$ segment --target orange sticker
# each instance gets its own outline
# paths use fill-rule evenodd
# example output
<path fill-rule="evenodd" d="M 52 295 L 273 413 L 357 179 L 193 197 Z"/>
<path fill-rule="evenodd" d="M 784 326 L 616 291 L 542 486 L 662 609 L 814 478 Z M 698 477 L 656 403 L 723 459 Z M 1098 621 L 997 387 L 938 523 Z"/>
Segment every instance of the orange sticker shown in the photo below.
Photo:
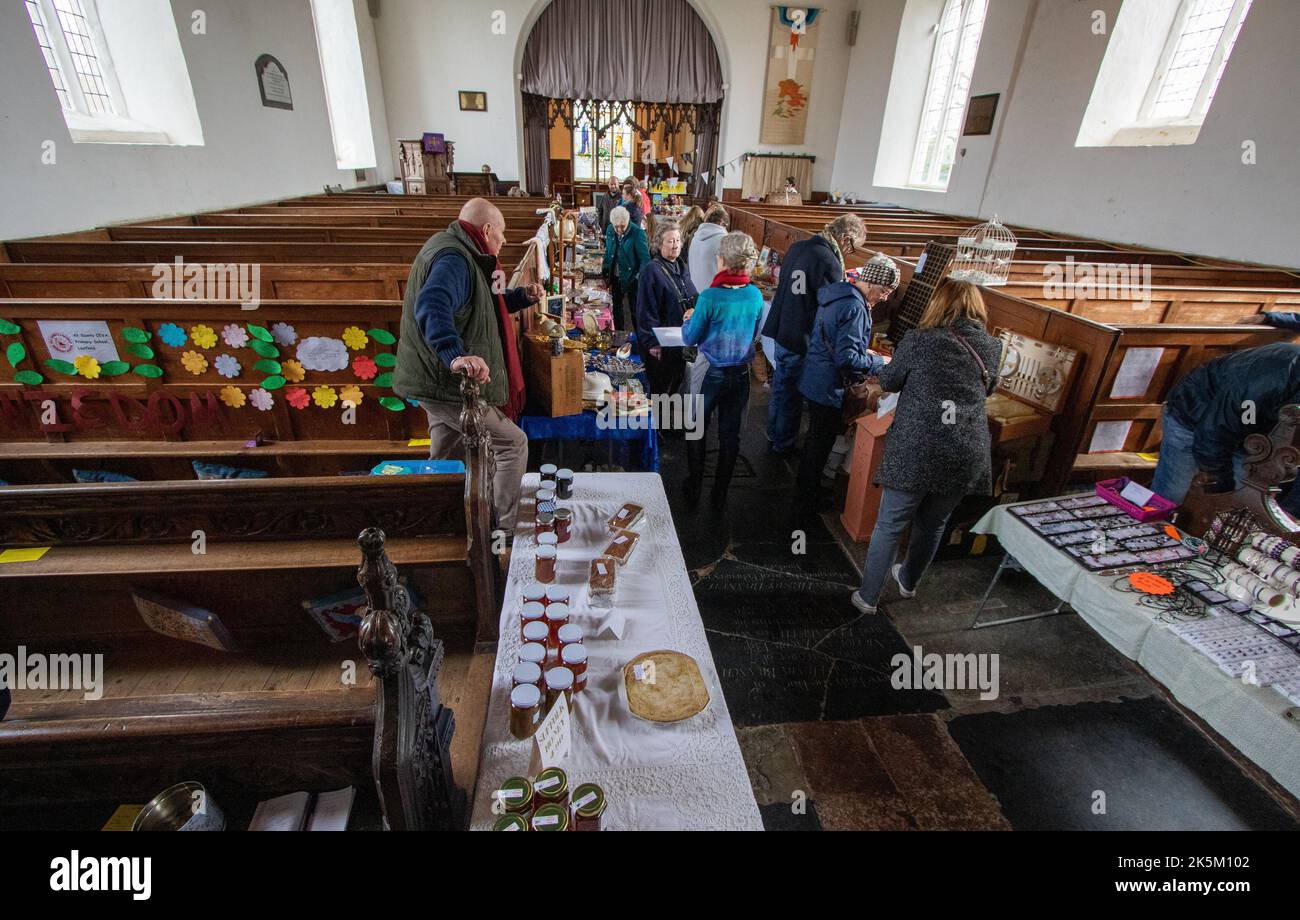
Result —
<path fill-rule="evenodd" d="M 1164 533 L 1172 539 L 1181 541 L 1182 535 L 1174 525 L 1170 524 L 1164 526 Z"/>
<path fill-rule="evenodd" d="M 1134 572 L 1127 577 L 1133 588 L 1143 593 L 1154 595 L 1168 595 L 1173 593 L 1174 585 L 1167 579 L 1150 572 Z"/>

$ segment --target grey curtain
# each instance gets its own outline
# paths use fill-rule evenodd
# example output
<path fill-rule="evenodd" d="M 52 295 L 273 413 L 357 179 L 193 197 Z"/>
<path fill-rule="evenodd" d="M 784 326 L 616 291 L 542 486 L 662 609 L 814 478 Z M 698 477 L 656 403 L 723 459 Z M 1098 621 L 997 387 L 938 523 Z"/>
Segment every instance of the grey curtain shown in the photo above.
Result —
<path fill-rule="evenodd" d="M 702 103 L 717 102 L 723 97 L 722 78 L 717 52 L 708 30 L 686 0 L 553 0 L 535 23 L 524 50 L 521 91 L 550 98 Z"/>
<path fill-rule="evenodd" d="M 539 195 L 545 194 L 550 180 L 550 156 L 549 127 L 543 119 L 525 119 L 524 128 L 525 156 L 525 184 L 527 193 Z"/>
<path fill-rule="evenodd" d="M 720 105 L 716 104 L 708 106 L 701 106 L 695 129 L 695 148 L 693 154 L 694 179 L 692 193 L 695 197 L 707 198 L 716 186 L 715 166 L 716 162 L 720 119 Z M 704 172 L 708 173 L 707 182 L 704 176 Z"/>

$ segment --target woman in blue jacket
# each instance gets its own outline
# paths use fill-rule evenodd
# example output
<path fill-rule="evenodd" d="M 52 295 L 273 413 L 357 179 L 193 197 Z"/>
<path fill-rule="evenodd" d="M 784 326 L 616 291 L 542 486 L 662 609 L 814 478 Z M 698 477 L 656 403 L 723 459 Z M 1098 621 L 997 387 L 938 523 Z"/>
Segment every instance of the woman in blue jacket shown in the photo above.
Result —
<path fill-rule="evenodd" d="M 843 429 L 842 410 L 845 382 L 864 377 L 878 376 L 887 360 L 869 350 L 871 334 L 871 308 L 889 297 L 898 285 L 899 271 L 893 260 L 878 254 L 858 271 L 847 276 L 848 280 L 826 284 L 817 292 L 818 308 L 811 332 L 799 386 L 800 394 L 808 400 L 810 420 L 798 473 L 796 503 L 800 510 L 819 511 L 824 500 L 820 484 L 821 476 L 836 438 Z"/>
<path fill-rule="evenodd" d="M 628 210 L 621 206 L 614 209 L 610 214 L 611 223 L 606 233 L 603 273 L 609 285 L 613 300 L 612 306 L 613 320 L 616 329 L 623 330 L 629 329 L 635 320 L 637 284 L 641 270 L 650 260 L 646 232 L 631 220 Z"/>

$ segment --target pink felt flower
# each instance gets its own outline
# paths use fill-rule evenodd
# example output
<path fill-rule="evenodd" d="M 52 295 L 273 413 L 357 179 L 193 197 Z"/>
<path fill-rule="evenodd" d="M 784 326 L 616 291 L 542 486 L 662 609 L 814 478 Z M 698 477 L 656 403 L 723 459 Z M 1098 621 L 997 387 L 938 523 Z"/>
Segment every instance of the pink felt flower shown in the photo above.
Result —
<path fill-rule="evenodd" d="M 301 387 L 292 387 L 285 391 L 285 397 L 289 404 L 297 409 L 304 409 L 311 403 L 311 398 L 307 390 Z"/>
<path fill-rule="evenodd" d="M 352 368 L 354 373 L 359 379 L 367 381 L 374 379 L 378 375 L 378 370 L 377 366 L 372 358 L 366 355 L 360 355 L 353 359 Z"/>

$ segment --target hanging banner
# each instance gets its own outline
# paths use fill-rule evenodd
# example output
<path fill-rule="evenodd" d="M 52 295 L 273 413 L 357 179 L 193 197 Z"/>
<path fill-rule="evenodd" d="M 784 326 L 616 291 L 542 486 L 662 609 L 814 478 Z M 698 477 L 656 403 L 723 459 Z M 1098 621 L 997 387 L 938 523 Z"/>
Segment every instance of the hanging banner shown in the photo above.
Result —
<path fill-rule="evenodd" d="M 822 9 L 778 6 L 772 9 L 763 112 L 759 142 L 764 144 L 785 145 L 799 145 L 804 144 L 818 32 L 817 23 Z"/>

